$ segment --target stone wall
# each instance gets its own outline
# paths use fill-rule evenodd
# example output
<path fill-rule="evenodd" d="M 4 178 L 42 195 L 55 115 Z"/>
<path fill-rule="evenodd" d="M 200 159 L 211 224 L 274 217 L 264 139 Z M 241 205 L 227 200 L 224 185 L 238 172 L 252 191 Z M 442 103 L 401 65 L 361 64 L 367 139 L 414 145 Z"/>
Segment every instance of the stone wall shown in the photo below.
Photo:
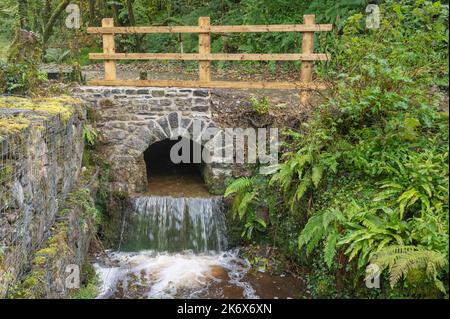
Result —
<path fill-rule="evenodd" d="M 70 298 L 79 291 L 86 276 L 85 269 L 89 262 L 87 258 L 92 240 L 96 230 L 96 218 L 99 214 L 95 207 L 93 196 L 96 190 L 96 182 L 89 187 L 80 186 L 68 195 L 63 208 L 57 214 L 56 221 L 51 228 L 49 237 L 42 245 L 40 249 L 33 253 L 31 261 L 30 270 L 16 287 L 9 292 L 9 297 L 16 298 L 36 299 L 49 298 L 53 299 Z"/>
<path fill-rule="evenodd" d="M 84 145 L 83 140 L 82 125 L 85 114 L 80 105 L 72 105 L 60 108 L 64 114 L 57 113 L 59 105 L 52 104 L 51 112 L 56 111 L 57 115 L 42 111 L 38 108 L 33 109 L 32 104 L 22 104 L 28 108 L 16 108 L 7 101 L 2 103 L 7 108 L 0 108 L 0 120 L 6 123 L 0 135 L 0 169 L 1 173 L 0 190 L 0 297 L 4 297 L 8 291 L 28 269 L 33 253 L 40 248 L 50 235 L 57 214 L 79 176 Z"/>
<path fill-rule="evenodd" d="M 139 121 L 158 118 L 172 112 L 180 112 L 183 117 L 194 118 L 211 119 L 210 104 L 210 94 L 209 90 L 199 89 L 155 88 L 123 87 L 99 87 L 85 86 L 77 89 L 73 94 L 85 101 L 95 110 L 95 119 L 99 121 L 99 124 L 117 121 Z"/>
<path fill-rule="evenodd" d="M 89 115 L 95 121 L 95 126 L 99 133 L 99 152 L 111 168 L 112 184 L 112 191 L 131 193 L 145 191 L 147 187 L 146 166 L 143 155 L 146 149 L 152 144 L 165 139 L 174 139 L 180 136 L 185 132 L 191 130 L 194 122 L 199 123 L 203 131 L 216 126 L 211 119 L 209 90 L 197 89 L 118 87 L 80 87 L 74 94 L 85 101 L 89 108 Z M 212 161 L 210 163 L 203 165 L 203 176 L 206 184 L 211 192 L 216 193 L 223 191 L 224 179 L 231 175 L 231 167 L 222 163 Z M 198 141 L 205 146 L 204 141 Z"/>

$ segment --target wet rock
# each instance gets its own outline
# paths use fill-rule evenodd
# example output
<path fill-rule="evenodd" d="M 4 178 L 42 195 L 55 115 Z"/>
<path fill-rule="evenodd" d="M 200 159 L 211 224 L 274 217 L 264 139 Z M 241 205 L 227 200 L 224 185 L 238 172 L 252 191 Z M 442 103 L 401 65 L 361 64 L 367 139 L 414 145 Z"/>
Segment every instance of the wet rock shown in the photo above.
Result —
<path fill-rule="evenodd" d="M 210 274 L 214 277 L 221 280 L 228 281 L 229 279 L 228 273 L 227 272 L 224 268 L 220 266 L 215 265 L 213 266 L 212 266 L 210 270 Z"/>

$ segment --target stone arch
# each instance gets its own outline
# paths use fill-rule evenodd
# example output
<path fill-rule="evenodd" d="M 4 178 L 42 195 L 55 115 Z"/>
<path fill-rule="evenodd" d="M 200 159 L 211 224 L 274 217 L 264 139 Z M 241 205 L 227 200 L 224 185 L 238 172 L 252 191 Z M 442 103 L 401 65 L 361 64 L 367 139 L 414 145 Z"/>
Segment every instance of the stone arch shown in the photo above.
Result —
<path fill-rule="evenodd" d="M 145 191 L 147 188 L 146 164 L 144 158 L 144 152 L 153 144 L 168 139 L 175 139 L 179 137 L 186 137 L 203 146 L 207 154 L 214 154 L 220 152 L 223 146 L 222 139 L 222 131 L 216 127 L 215 123 L 208 119 L 183 116 L 181 112 L 172 112 L 157 118 L 141 121 L 135 123 L 129 122 L 127 127 L 128 131 L 125 138 L 116 145 L 114 153 L 112 157 L 114 178 L 117 182 L 115 188 L 131 193 Z M 223 188 L 224 179 L 231 174 L 231 166 L 221 162 L 221 159 L 213 156 L 208 156 L 203 166 L 202 173 L 203 179 L 210 192 L 215 193 L 221 193 Z M 205 135 L 209 135 L 209 139 L 205 139 Z"/>

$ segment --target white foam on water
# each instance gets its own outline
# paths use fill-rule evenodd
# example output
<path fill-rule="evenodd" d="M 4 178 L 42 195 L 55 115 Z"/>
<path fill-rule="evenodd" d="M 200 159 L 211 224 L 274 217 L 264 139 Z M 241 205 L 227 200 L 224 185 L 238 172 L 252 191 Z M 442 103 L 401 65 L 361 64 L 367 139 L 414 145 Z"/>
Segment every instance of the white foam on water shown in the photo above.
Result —
<path fill-rule="evenodd" d="M 122 229 L 125 239 L 123 249 L 130 250 L 152 249 L 136 252 L 107 252 L 108 257 L 94 265 L 101 281 L 98 298 L 125 297 L 169 298 L 197 298 L 204 293 L 209 294 L 207 290 L 211 284 L 219 284 L 219 290 L 229 286 L 239 287 L 243 298 L 258 298 L 253 288 L 244 279 L 250 267 L 248 262 L 238 256 L 238 251 L 224 251 L 227 247 L 225 215 L 222 197 L 197 198 L 161 196 L 140 196 L 132 199 L 133 207 L 130 213 L 126 232 Z"/>
<path fill-rule="evenodd" d="M 98 263 L 94 265 L 101 281 L 98 298 L 107 298 L 113 295 L 119 281 L 127 282 L 130 275 L 134 275 L 134 279 L 145 277 L 145 283 L 140 283 L 148 288 L 145 297 L 150 298 L 194 298 L 198 294 L 204 291 L 212 282 L 223 280 L 214 277 L 212 273 L 213 267 L 222 267 L 227 273 L 229 278 L 228 283 L 243 288 L 243 298 L 258 298 L 253 288 L 242 280 L 250 267 L 248 261 L 238 257 L 238 251 L 231 251 L 219 253 L 211 253 L 195 254 L 191 252 L 175 253 L 160 253 L 153 251 L 143 251 L 138 253 L 120 252 L 107 252 L 113 266 L 102 265 Z"/>

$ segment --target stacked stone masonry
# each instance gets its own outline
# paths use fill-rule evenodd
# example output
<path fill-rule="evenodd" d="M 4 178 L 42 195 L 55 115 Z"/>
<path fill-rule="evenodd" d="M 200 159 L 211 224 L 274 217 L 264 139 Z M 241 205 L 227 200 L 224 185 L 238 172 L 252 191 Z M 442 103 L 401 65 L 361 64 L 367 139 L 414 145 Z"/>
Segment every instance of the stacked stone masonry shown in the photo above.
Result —
<path fill-rule="evenodd" d="M 126 87 L 81 87 L 74 94 L 85 101 L 99 133 L 103 156 L 109 163 L 112 169 L 112 190 L 130 193 L 140 192 L 146 190 L 147 186 L 146 168 L 143 154 L 148 147 L 154 143 L 167 139 L 175 139 L 187 133 L 192 133 L 193 123 L 200 124 L 203 134 L 210 128 L 217 127 L 211 119 L 210 102 L 211 97 L 209 90 L 182 88 L 148 88 Z M 225 178 L 231 175 L 231 165 L 212 160 L 203 165 L 203 176 L 206 185 L 212 193 L 219 193 L 223 190 Z M 196 141 L 207 147 L 212 147 L 205 144 L 205 140 Z"/>
<path fill-rule="evenodd" d="M 6 210 L 0 213 L 0 298 L 5 297 L 9 290 L 20 278 L 26 271 L 33 254 L 52 233 L 52 227 L 66 197 L 76 182 L 80 173 L 84 143 L 83 142 L 82 124 L 84 119 L 84 112 L 75 112 L 67 122 L 63 121 L 58 117 L 51 121 L 36 124 L 32 123 L 29 128 L 18 134 L 4 138 L 1 142 L 1 149 L 5 152 L 20 140 L 20 154 L 16 153 L 12 163 L 16 173 L 12 179 L 1 185 L 1 191 L 13 196 L 7 203 Z M 18 114 L 31 114 L 31 111 L 25 110 Z"/>

